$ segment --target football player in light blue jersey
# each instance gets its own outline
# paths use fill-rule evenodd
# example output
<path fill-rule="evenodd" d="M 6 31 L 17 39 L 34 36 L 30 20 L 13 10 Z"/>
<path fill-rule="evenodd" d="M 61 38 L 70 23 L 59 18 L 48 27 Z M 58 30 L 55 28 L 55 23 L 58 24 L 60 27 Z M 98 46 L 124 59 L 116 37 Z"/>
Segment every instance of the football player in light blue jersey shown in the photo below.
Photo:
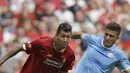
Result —
<path fill-rule="evenodd" d="M 115 22 L 113 22 L 109 23 L 106 27 L 105 33 L 104 36 L 105 37 L 101 37 L 94 34 L 83 34 L 79 32 L 75 32 L 72 34 L 72 38 L 77 39 L 81 39 L 85 42 L 87 43 L 87 49 L 81 59 L 77 65 L 74 73 L 111 73 L 113 71 L 114 67 L 118 67 L 122 72 L 126 73 L 130 73 L 130 63 L 124 53 L 119 47 L 115 45 L 115 43 L 119 38 L 119 34 L 120 36 L 121 29 L 120 25 Z"/>

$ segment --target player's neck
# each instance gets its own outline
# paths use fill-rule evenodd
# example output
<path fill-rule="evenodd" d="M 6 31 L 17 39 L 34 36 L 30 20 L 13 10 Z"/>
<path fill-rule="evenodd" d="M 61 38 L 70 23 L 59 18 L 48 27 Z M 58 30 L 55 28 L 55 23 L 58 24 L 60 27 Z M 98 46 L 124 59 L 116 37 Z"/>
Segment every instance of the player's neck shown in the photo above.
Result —
<path fill-rule="evenodd" d="M 53 46 L 56 51 L 58 52 L 62 52 L 66 49 L 61 49 L 58 44 L 57 45 L 55 39 L 53 42 Z"/>

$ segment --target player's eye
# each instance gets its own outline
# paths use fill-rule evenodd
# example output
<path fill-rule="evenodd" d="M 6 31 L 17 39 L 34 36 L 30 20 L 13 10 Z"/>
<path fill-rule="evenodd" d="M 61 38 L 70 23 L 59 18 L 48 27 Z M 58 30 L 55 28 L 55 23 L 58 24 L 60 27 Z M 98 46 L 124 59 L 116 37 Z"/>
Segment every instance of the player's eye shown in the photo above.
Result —
<path fill-rule="evenodd" d="M 67 38 L 70 38 L 70 36 L 67 36 Z"/>
<path fill-rule="evenodd" d="M 108 36 L 108 33 L 105 33 L 105 36 Z"/>
<path fill-rule="evenodd" d="M 65 35 L 61 35 L 61 37 L 65 37 Z"/>
<path fill-rule="evenodd" d="M 115 36 L 112 35 L 108 35 L 113 38 Z"/>

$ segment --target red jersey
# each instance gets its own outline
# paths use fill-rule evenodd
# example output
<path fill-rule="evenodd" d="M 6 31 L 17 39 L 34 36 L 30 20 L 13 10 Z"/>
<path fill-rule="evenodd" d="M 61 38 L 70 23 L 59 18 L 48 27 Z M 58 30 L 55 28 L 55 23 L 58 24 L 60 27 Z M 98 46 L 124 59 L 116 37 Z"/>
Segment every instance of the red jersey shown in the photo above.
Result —
<path fill-rule="evenodd" d="M 24 48 L 26 53 L 31 55 L 29 57 L 22 69 L 20 73 L 59 73 L 60 69 L 61 70 L 64 72 L 68 72 L 68 70 L 72 69 L 73 64 L 75 60 L 75 58 L 73 50 L 68 46 L 67 47 L 65 51 L 63 52 L 59 52 L 55 51 L 55 49 L 53 47 L 53 41 L 54 39 L 50 37 L 43 37 L 39 38 L 35 40 L 28 43 L 26 43 L 23 45 L 23 49 Z"/>

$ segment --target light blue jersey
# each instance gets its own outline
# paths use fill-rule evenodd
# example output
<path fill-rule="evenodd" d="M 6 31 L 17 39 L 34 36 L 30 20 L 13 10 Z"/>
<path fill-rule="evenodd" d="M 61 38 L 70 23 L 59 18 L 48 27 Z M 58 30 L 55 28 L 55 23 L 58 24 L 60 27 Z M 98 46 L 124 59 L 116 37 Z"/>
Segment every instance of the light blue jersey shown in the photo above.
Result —
<path fill-rule="evenodd" d="M 123 52 L 124 51 L 119 50 L 121 49 L 115 45 L 114 45 L 110 48 L 105 48 L 103 44 L 103 37 L 99 37 L 93 34 L 85 34 L 82 36 L 82 40 L 87 43 L 87 47 L 88 46 L 86 51 L 85 52 L 83 56 L 77 65 L 74 73 L 111 73 L 113 71 L 114 67 L 118 67 L 121 71 L 124 70 L 130 69 L 130 64 L 128 60 Z"/>

